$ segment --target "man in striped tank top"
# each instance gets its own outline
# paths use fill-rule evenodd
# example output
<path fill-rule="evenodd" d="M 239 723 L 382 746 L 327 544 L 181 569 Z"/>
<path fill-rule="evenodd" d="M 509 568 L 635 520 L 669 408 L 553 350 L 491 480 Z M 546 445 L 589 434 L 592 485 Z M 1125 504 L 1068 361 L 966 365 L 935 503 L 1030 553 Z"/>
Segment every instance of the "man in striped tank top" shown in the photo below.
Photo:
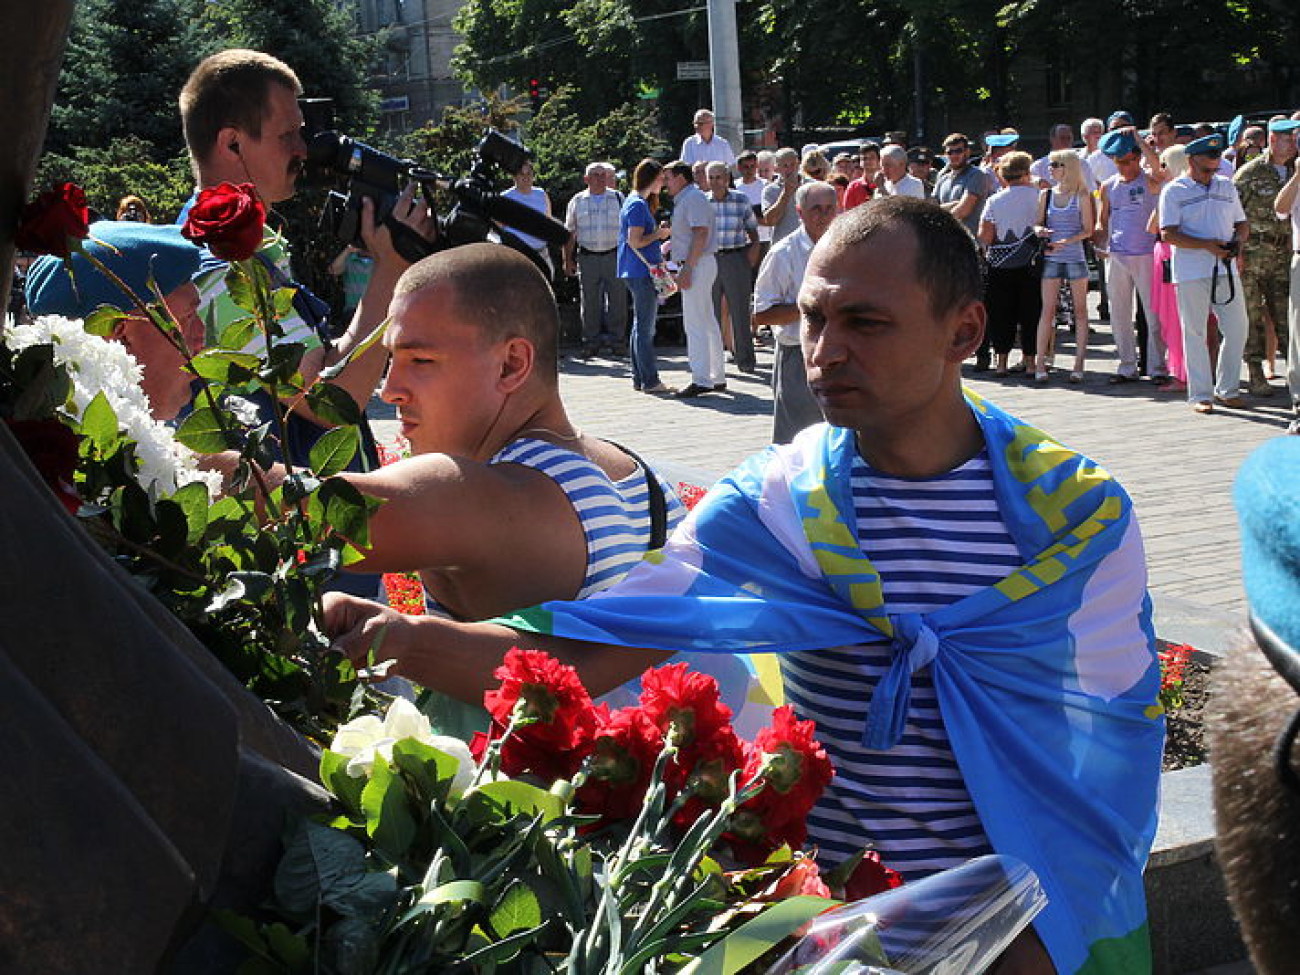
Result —
<path fill-rule="evenodd" d="M 663 497 L 658 509 L 666 532 L 680 520 L 683 509 L 675 495 L 647 476 L 639 461 L 613 444 L 585 435 L 571 424 L 559 393 L 557 358 L 558 314 L 550 288 L 530 262 L 504 247 L 476 243 L 435 254 L 409 269 L 397 284 L 385 341 L 392 358 L 380 395 L 397 409 L 402 431 L 415 456 L 369 473 L 343 475 L 364 493 L 386 502 L 372 518 L 366 559 L 350 569 L 375 572 L 419 570 L 427 593 L 449 617 L 480 620 L 551 598 L 580 598 L 621 578 L 645 553 L 652 539 L 652 489 Z M 363 599 L 340 603 L 359 617 L 388 611 Z"/>
<path fill-rule="evenodd" d="M 785 697 L 801 717 L 815 719 L 836 776 L 809 818 L 810 838 L 830 864 L 869 843 L 911 880 L 991 851 L 1020 858 L 1038 873 L 1050 905 L 1010 947 L 997 970 L 1001 975 L 1058 972 L 1137 973 L 1151 970 L 1141 871 L 1154 834 L 1163 725 L 1154 703 L 1159 682 L 1140 536 L 1126 493 L 1097 465 L 961 388 L 960 366 L 983 340 L 980 261 L 971 237 L 955 218 L 927 201 L 889 197 L 838 217 L 811 255 L 798 302 L 809 385 L 828 421 L 751 459 L 714 486 L 655 561 L 640 564 L 623 582 L 582 603 L 548 603 L 498 623 L 401 622 L 386 635 L 385 655 L 435 657 L 429 678 L 440 690 L 471 700 L 491 685 L 493 669 L 512 644 L 538 646 L 577 668 L 593 694 L 615 686 L 678 650 L 777 653 Z M 364 654 L 367 631 L 332 625 L 345 651 Z"/>

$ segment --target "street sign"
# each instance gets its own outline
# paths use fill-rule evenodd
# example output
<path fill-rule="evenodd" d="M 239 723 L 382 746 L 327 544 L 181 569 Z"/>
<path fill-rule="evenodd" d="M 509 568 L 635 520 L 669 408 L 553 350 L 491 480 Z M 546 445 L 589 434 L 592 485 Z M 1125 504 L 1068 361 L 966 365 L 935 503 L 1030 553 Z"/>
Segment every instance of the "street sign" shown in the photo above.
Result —
<path fill-rule="evenodd" d="M 680 61 L 676 63 L 677 69 L 677 80 L 681 81 L 692 80 L 706 80 L 710 78 L 710 66 L 708 61 Z"/>
<path fill-rule="evenodd" d="M 380 108 L 381 112 L 397 112 L 408 111 L 410 107 L 409 97 L 404 95 L 395 97 L 381 99 Z"/>

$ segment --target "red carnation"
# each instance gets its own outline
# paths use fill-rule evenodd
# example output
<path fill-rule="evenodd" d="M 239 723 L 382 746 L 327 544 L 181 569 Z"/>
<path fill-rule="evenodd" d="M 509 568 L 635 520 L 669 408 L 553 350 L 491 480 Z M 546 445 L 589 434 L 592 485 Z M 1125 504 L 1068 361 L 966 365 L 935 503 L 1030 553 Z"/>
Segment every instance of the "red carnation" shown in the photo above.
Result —
<path fill-rule="evenodd" d="M 687 663 L 682 662 L 647 671 L 642 677 L 641 704 L 647 715 L 679 749 L 687 750 L 694 743 L 707 741 L 725 730 L 730 732 L 731 709 L 721 702 L 717 682 L 712 676 L 690 671 Z"/>
<path fill-rule="evenodd" d="M 514 647 L 493 674 L 502 682 L 500 689 L 485 693 L 484 705 L 494 719 L 493 737 L 500 737 L 513 720 L 516 728 L 502 747 L 502 769 L 508 776 L 529 772 L 547 781 L 574 776 L 592 746 L 598 718 L 591 698 L 572 667 L 561 664 L 544 652 Z"/>
<path fill-rule="evenodd" d="M 829 899 L 832 895 L 829 888 L 821 877 L 817 862 L 812 856 L 796 855 L 794 862 L 769 889 L 762 892 L 756 899 L 761 902 L 777 902 L 796 896 L 802 895 L 820 897 Z"/>
<path fill-rule="evenodd" d="M 729 832 L 735 855 L 750 862 L 785 844 L 796 850 L 802 846 L 807 836 L 806 817 L 831 781 L 833 768 L 824 748 L 813 738 L 816 728 L 814 722 L 798 720 L 789 705 L 774 710 L 772 726 L 761 730 L 746 752 L 744 781 L 751 782 L 761 777 L 765 783 L 761 792 L 742 806 L 733 817 Z"/>
<path fill-rule="evenodd" d="M 662 749 L 663 737 L 659 729 L 640 708 L 624 708 L 612 713 L 603 705 L 597 712 L 599 722 L 594 741 L 594 749 L 589 762 L 586 782 L 576 793 L 577 808 L 583 813 L 598 814 L 606 821 L 635 818 L 641 808 L 655 764 Z"/>
<path fill-rule="evenodd" d="M 217 186 L 201 190 L 188 215 L 181 234 L 196 244 L 207 247 L 217 257 L 227 261 L 240 261 L 252 257 L 261 247 L 266 216 L 265 208 L 251 183 L 238 184 L 224 183 Z"/>
<path fill-rule="evenodd" d="M 843 897 L 847 901 L 856 901 L 901 886 L 905 880 L 898 872 L 883 864 L 877 851 L 869 849 L 846 882 Z"/>
<path fill-rule="evenodd" d="M 20 219 L 20 224 L 15 234 L 15 246 L 21 250 L 67 258 L 75 245 L 71 242 L 85 239 L 89 233 L 89 214 L 84 191 L 74 183 L 64 183 L 42 193 L 23 209 Z"/>
<path fill-rule="evenodd" d="M 79 453 L 80 437 L 58 420 L 7 421 L 12 433 L 44 481 L 48 484 L 67 511 L 74 515 L 79 511 L 81 501 L 73 485 Z"/>
<path fill-rule="evenodd" d="M 688 510 L 693 509 L 706 494 L 706 489 L 695 484 L 683 481 L 677 483 L 676 492 L 684 505 Z"/>

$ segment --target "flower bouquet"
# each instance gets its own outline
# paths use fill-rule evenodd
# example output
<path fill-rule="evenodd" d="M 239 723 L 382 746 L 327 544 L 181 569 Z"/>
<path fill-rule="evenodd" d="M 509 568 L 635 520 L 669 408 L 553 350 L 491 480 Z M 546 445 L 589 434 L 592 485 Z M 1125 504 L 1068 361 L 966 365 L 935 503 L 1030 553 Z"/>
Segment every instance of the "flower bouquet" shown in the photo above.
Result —
<path fill-rule="evenodd" d="M 871 857 L 822 876 L 814 858 L 801 852 L 808 813 L 833 773 L 811 723 L 797 720 L 787 707 L 750 743 L 737 738 L 714 681 L 677 663 L 645 673 L 640 704 L 615 711 L 594 704 L 573 670 L 540 652 L 512 649 L 496 673 L 502 685 L 484 696 L 494 725 L 470 745 L 431 734 L 429 719 L 405 699 L 395 700 L 383 719 L 369 715 L 343 726 L 321 760 L 321 779 L 337 799 L 338 815 L 301 823 L 292 834 L 275 877 L 271 915 L 257 920 L 225 914 L 220 919 L 267 971 L 405 972 L 410 971 L 622 973 L 737 970 L 757 962 L 813 917 L 836 905 L 832 891 L 866 894 L 901 882 Z M 873 889 L 859 889 L 868 874 L 877 879 Z"/>

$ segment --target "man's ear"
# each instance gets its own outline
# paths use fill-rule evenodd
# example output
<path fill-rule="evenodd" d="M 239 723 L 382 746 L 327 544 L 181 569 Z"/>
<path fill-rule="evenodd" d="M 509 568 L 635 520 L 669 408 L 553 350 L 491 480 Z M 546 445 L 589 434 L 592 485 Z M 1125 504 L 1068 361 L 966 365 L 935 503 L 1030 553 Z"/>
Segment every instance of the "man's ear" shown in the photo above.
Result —
<path fill-rule="evenodd" d="M 241 159 L 241 139 L 243 135 L 240 129 L 231 126 L 221 128 L 218 132 L 214 149 L 214 155 L 227 163 Z"/>
<path fill-rule="evenodd" d="M 515 336 L 502 342 L 502 354 L 499 361 L 500 374 L 498 378 L 498 387 L 502 393 L 513 393 L 523 386 L 531 376 L 535 360 L 535 350 L 531 342 L 522 336 Z"/>
<path fill-rule="evenodd" d="M 987 312 L 983 301 L 972 301 L 954 313 L 956 321 L 952 331 L 952 335 L 948 358 L 952 361 L 960 362 L 976 352 L 982 342 L 986 328 Z"/>

